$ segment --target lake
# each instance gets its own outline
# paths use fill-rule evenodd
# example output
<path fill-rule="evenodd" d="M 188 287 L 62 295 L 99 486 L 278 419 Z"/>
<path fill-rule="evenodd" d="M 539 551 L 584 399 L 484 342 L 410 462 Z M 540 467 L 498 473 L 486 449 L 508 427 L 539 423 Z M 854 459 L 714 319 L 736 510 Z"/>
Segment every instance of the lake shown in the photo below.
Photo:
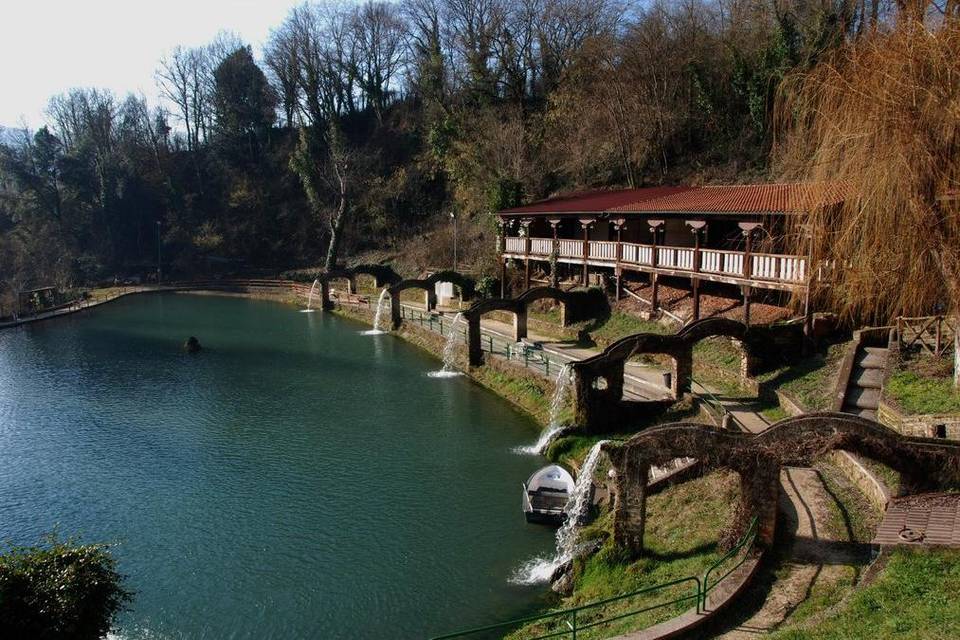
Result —
<path fill-rule="evenodd" d="M 117 632 L 119 638 L 418 638 L 529 613 L 544 596 L 544 588 L 509 584 L 508 577 L 524 560 L 553 550 L 553 530 L 526 524 L 520 509 L 521 483 L 543 460 L 513 453 L 512 448 L 536 440 L 538 426 L 506 402 L 464 378 L 432 379 L 425 374 L 440 367 L 438 360 L 390 335 L 362 336 L 363 326 L 326 313 L 305 314 L 280 303 L 219 296 L 162 294 L 134 296 L 73 316 L 0 333 L 0 540 L 32 545 L 51 530 L 89 542 L 112 542 L 128 587 L 137 593 Z M 188 356 L 180 347 L 190 335 L 198 336 L 204 351 Z"/>

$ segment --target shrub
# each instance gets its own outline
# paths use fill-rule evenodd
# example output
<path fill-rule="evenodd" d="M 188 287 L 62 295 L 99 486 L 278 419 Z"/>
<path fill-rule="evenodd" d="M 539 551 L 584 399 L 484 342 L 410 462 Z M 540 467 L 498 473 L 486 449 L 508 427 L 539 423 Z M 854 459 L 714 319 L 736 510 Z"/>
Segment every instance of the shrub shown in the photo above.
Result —
<path fill-rule="evenodd" d="M 116 562 L 105 545 L 79 545 L 70 540 L 60 541 L 51 535 L 41 547 L 9 547 L 0 557 L 0 635 L 9 638 L 92 640 L 105 637 L 117 616 L 133 595 L 122 587 L 122 576 L 116 571 Z"/>

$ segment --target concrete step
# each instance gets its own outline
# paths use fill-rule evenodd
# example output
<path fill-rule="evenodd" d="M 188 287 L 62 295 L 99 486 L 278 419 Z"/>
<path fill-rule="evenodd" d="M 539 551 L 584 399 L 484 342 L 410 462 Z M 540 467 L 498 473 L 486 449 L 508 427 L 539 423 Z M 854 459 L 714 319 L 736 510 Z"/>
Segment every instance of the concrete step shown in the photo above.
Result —
<path fill-rule="evenodd" d="M 855 407 L 861 409 L 867 409 L 876 410 L 879 404 L 880 390 L 871 388 L 860 388 L 850 386 L 847 390 L 846 396 L 844 402 L 844 407 Z"/>
<path fill-rule="evenodd" d="M 871 409 L 863 409 L 853 406 L 845 405 L 842 410 L 842 412 L 863 417 L 863 418 L 876 421 L 877 417 L 876 411 Z"/>
<path fill-rule="evenodd" d="M 855 364 L 864 369 L 881 369 L 885 367 L 889 353 L 889 349 L 873 347 L 864 347 L 858 353 L 855 362 Z"/>
<path fill-rule="evenodd" d="M 883 377 L 883 369 L 875 368 L 869 368 L 857 367 L 851 372 L 850 383 L 854 387 L 879 389 L 882 387 Z"/>

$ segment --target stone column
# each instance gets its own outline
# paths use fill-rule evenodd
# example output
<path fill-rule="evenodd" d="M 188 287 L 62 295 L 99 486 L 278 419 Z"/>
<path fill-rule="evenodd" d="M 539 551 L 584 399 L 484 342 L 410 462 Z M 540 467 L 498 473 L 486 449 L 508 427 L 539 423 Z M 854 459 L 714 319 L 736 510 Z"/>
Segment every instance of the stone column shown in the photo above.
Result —
<path fill-rule="evenodd" d="M 347 279 L 347 289 L 349 294 L 354 295 L 357 293 L 357 283 L 356 276 L 351 274 Z"/>
<path fill-rule="evenodd" d="M 532 241 L 529 229 L 533 219 L 522 219 L 521 223 L 524 233 L 525 242 L 524 243 L 525 258 L 524 277 L 524 290 L 526 291 L 530 288 L 531 276 L 531 261 L 530 257 Z"/>
<path fill-rule="evenodd" d="M 514 342 L 518 342 L 527 337 L 527 322 L 528 314 L 527 307 L 524 303 L 516 309 L 514 313 Z"/>
<path fill-rule="evenodd" d="M 615 462 L 616 480 L 616 492 L 614 508 L 613 536 L 616 545 L 627 550 L 635 558 L 644 552 L 646 496 L 650 465 L 638 460 L 639 452 L 631 447 L 617 457 Z"/>
<path fill-rule="evenodd" d="M 435 309 L 437 305 L 437 299 L 435 291 L 432 287 L 425 290 L 425 306 L 427 313 Z"/>
<path fill-rule="evenodd" d="M 622 257 L 622 231 L 626 226 L 626 221 L 623 217 L 611 221 L 616 231 L 617 242 L 616 251 L 615 276 L 616 280 L 615 285 L 615 300 L 619 301 L 622 296 L 622 269 L 621 265 Z"/>
<path fill-rule="evenodd" d="M 393 330 L 399 329 L 402 323 L 400 291 L 389 290 L 391 299 L 391 325 Z"/>
<path fill-rule="evenodd" d="M 775 535 L 780 486 L 780 466 L 775 461 L 760 458 L 752 469 L 739 471 L 740 477 L 742 514 L 748 521 L 740 524 L 744 532 L 750 519 L 756 516 L 758 520 L 758 542 L 768 546 L 773 544 Z"/>
<path fill-rule="evenodd" d="M 480 366 L 484 364 L 484 360 L 481 341 L 481 325 L 479 315 L 475 316 L 471 315 L 466 317 L 467 324 L 468 360 L 470 366 Z"/>
<path fill-rule="evenodd" d="M 615 425 L 620 415 L 620 404 L 622 400 L 624 379 L 624 361 L 620 360 L 604 364 L 600 367 L 594 365 L 589 371 L 575 366 L 573 371 L 574 387 L 574 405 L 575 423 L 587 433 L 599 433 Z"/>
<path fill-rule="evenodd" d="M 692 377 L 692 346 L 685 346 L 677 349 L 672 355 L 673 359 L 673 376 L 671 392 L 678 401 L 686 394 L 691 393 Z"/>

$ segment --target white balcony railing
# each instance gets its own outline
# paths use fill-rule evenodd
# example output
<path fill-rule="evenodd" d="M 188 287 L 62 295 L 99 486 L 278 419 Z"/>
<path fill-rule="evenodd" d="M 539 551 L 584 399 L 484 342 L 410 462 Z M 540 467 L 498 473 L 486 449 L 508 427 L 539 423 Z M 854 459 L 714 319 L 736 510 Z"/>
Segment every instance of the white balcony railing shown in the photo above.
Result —
<path fill-rule="evenodd" d="M 689 247 L 656 246 L 631 243 L 620 243 L 621 263 L 652 267 L 654 249 L 657 254 L 657 269 L 694 272 L 696 250 Z M 750 256 L 750 279 L 795 284 L 804 282 L 807 275 L 807 263 L 804 257 L 762 253 L 755 253 Z M 745 278 L 745 256 L 744 252 L 713 249 L 700 249 L 700 273 L 740 278 Z M 589 241 L 587 257 L 590 261 L 615 264 L 617 260 L 617 243 L 612 241 Z M 583 261 L 584 257 L 584 241 L 579 239 L 561 239 L 556 241 L 559 259 Z M 554 249 L 554 240 L 549 238 L 530 238 L 530 255 L 543 259 L 551 255 Z M 508 236 L 505 240 L 505 253 L 525 255 L 527 250 L 527 239 Z"/>
<path fill-rule="evenodd" d="M 616 260 L 616 253 L 617 243 L 608 241 L 590 241 L 589 245 L 590 255 L 590 259 L 609 260 Z"/>
<path fill-rule="evenodd" d="M 553 251 L 553 239 L 533 238 L 531 240 L 531 254 L 538 255 L 549 256 Z"/>
<path fill-rule="evenodd" d="M 743 254 L 738 252 L 708 249 L 703 249 L 701 252 L 701 271 L 703 272 L 734 276 L 743 276 Z"/>
<path fill-rule="evenodd" d="M 574 258 L 583 258 L 583 240 L 558 240 L 558 253 L 559 257 Z"/>
<path fill-rule="evenodd" d="M 515 237 L 505 237 L 505 252 L 509 253 L 524 254 L 526 249 L 525 244 L 525 238 Z"/>

